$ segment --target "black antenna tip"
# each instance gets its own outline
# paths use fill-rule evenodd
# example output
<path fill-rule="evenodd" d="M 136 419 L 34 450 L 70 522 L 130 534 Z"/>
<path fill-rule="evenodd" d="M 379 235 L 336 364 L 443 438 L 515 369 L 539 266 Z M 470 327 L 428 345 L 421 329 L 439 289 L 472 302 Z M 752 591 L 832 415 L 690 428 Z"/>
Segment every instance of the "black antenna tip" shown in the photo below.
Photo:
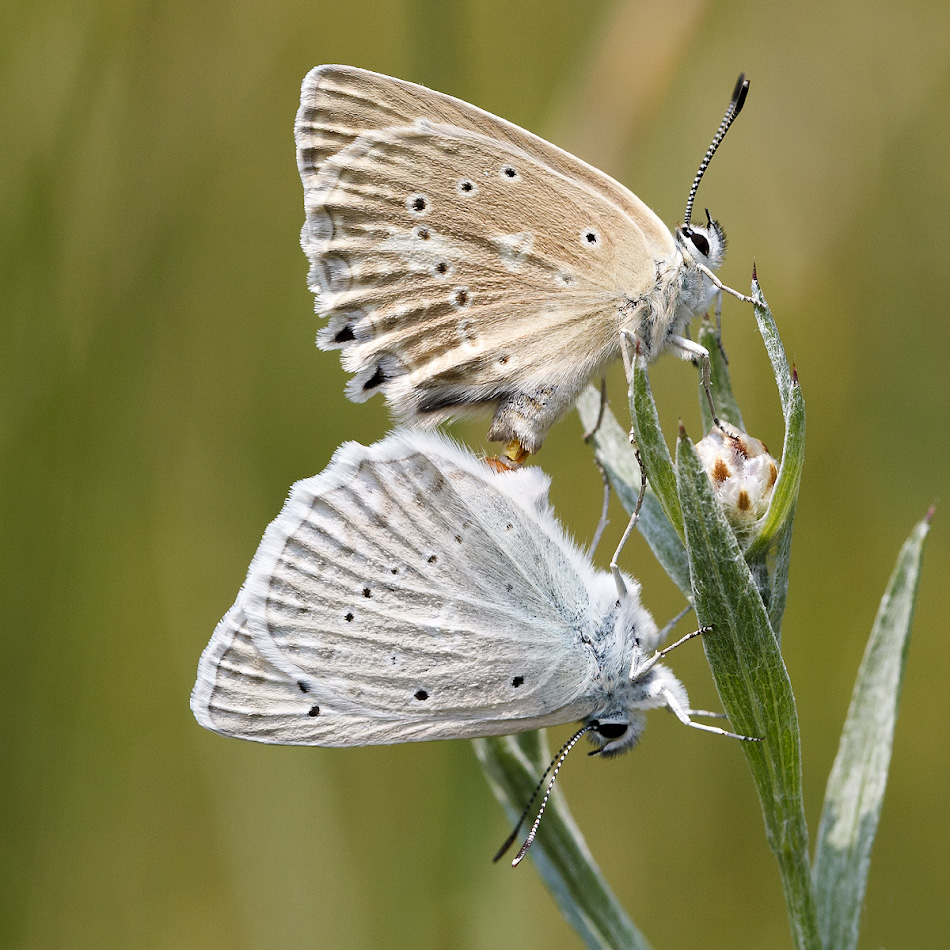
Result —
<path fill-rule="evenodd" d="M 744 72 L 739 75 L 732 97 L 733 109 L 733 115 L 737 115 L 741 110 L 744 104 L 749 90 L 750 82 L 746 77 Z"/>

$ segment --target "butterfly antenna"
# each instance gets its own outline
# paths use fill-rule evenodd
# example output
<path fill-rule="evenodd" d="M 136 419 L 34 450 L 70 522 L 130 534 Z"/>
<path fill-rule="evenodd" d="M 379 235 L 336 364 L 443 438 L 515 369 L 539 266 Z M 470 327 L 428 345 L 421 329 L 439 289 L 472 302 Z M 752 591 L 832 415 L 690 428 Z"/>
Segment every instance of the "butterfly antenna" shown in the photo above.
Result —
<path fill-rule="evenodd" d="M 595 728 L 594 724 L 588 724 L 582 728 L 564 744 L 551 761 L 540 778 L 513 830 L 493 858 L 493 862 L 497 862 L 512 845 L 530 810 L 548 774 L 554 769 L 554 777 L 567 754 L 577 741 L 585 734 Z M 512 864 L 513 868 L 521 861 L 536 833 L 538 824 L 551 790 L 549 786 L 537 818 L 527 841 Z M 551 787 L 555 779 L 551 779 Z"/>
<path fill-rule="evenodd" d="M 684 227 L 689 229 L 695 196 L 703 176 L 712 158 L 729 128 L 743 107 L 749 88 L 750 82 L 742 72 L 738 78 L 731 100 L 718 129 L 706 153 L 692 184 L 689 194 L 684 219 Z"/>

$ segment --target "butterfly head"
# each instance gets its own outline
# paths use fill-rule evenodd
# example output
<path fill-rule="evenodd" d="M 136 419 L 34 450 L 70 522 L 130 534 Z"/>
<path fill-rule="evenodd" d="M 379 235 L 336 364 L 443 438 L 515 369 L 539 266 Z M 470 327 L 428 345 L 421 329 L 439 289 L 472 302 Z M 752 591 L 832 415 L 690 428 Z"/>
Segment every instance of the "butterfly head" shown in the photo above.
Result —
<path fill-rule="evenodd" d="M 636 745 L 645 727 L 645 710 L 664 707 L 688 709 L 689 703 L 685 689 L 669 668 L 657 662 L 654 655 L 632 672 L 623 687 L 616 690 L 611 698 L 613 702 L 604 710 L 594 714 L 585 724 L 591 727 L 589 734 L 590 740 L 597 748 L 591 753 L 610 757 L 630 750 Z"/>
<path fill-rule="evenodd" d="M 591 728 L 588 735 L 595 748 L 590 754 L 609 758 L 631 750 L 638 743 L 645 725 L 645 717 L 642 713 L 623 710 L 590 719 L 587 723 Z"/>
<path fill-rule="evenodd" d="M 603 703 L 584 723 L 589 728 L 588 737 L 595 748 L 592 753 L 608 757 L 630 750 L 637 744 L 646 724 L 644 711 L 661 704 L 654 699 L 652 686 L 655 674 L 664 668 L 650 659 L 659 643 L 661 635 L 653 618 L 640 601 L 640 584 L 628 575 L 619 575 L 625 588 L 612 604 L 610 632 L 597 641 L 600 688 L 603 692 Z M 604 574 L 605 593 L 610 590 L 610 582 Z M 641 672 L 634 676 L 631 672 L 631 665 Z"/>
<path fill-rule="evenodd" d="M 723 263 L 727 247 L 727 241 L 725 233 L 718 221 L 711 219 L 707 208 L 706 213 L 707 225 L 686 224 L 676 230 L 676 236 L 679 243 L 684 246 L 692 259 L 713 271 Z"/>

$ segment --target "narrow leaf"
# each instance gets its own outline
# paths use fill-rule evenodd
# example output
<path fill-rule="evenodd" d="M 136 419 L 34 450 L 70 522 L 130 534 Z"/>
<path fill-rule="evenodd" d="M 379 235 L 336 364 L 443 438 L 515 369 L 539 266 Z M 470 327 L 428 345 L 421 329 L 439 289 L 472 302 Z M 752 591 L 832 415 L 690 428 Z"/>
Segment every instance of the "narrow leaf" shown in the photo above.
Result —
<path fill-rule="evenodd" d="M 653 491 L 664 513 L 680 538 L 684 538 L 683 517 L 676 491 L 676 480 L 671 457 L 660 427 L 658 415 L 649 382 L 646 359 L 637 352 L 633 356 L 629 374 L 629 384 L 628 393 L 635 437 L 647 474 L 648 484 Z"/>
<path fill-rule="evenodd" d="M 608 406 L 604 411 L 599 425 L 592 438 L 595 453 L 623 507 L 629 512 L 633 511 L 640 488 L 640 468 L 626 432 L 619 424 Z M 642 505 L 638 529 L 667 573 L 688 598 L 691 594 L 688 563 L 685 549 L 681 540 L 667 519 L 649 485 Z M 597 421 L 601 394 L 592 386 L 588 386 L 578 399 L 577 409 L 586 431 Z"/>
<path fill-rule="evenodd" d="M 877 615 L 857 678 L 835 762 L 830 775 L 818 835 L 814 872 L 820 925 L 825 950 L 853 950 L 857 945 L 861 909 L 865 892 L 871 852 L 884 797 L 919 578 L 923 545 L 929 529 L 930 514 L 918 524 L 903 546 Z"/>
<path fill-rule="evenodd" d="M 778 387 L 784 415 L 788 417 L 790 410 L 793 377 L 776 325 L 757 279 L 753 279 L 752 294 L 754 301 L 754 310 L 758 327 L 772 365 Z"/>
<path fill-rule="evenodd" d="M 792 519 L 797 501 L 804 459 L 805 415 L 804 401 L 796 374 L 791 372 L 775 322 L 757 282 L 753 282 L 754 308 L 758 327 L 773 367 L 785 421 L 785 436 L 779 473 L 767 511 L 760 520 L 756 537 L 745 554 L 749 560 L 766 557 L 785 525 Z M 775 578 L 773 583 L 783 587 L 787 585 L 787 575 Z M 791 539 L 790 534 L 782 542 L 790 547 Z"/>
<path fill-rule="evenodd" d="M 781 643 L 781 627 L 787 599 L 788 579 L 791 551 L 791 544 L 795 510 L 793 507 L 785 524 L 780 530 L 775 542 L 775 558 L 770 585 L 770 594 L 767 606 L 770 624 L 779 643 Z"/>
<path fill-rule="evenodd" d="M 528 853 L 562 912 L 591 950 L 649 950 L 649 944 L 628 917 L 597 866 L 559 790 L 555 788 L 549 802 L 535 842 Z M 509 821 L 516 822 L 551 757 L 544 733 L 531 732 L 520 735 L 473 740 L 473 745 L 494 793 L 504 808 Z M 515 873 L 502 858 L 497 873 Z"/>
<path fill-rule="evenodd" d="M 808 853 L 808 837 L 802 798 L 800 740 L 797 712 L 789 678 L 752 573 L 714 495 L 706 473 L 692 443 L 683 434 L 677 444 L 677 481 L 684 519 L 695 607 L 699 622 L 714 628 L 702 640 L 722 704 L 736 732 L 765 738 L 763 742 L 742 744 L 760 797 L 768 843 L 778 859 L 795 945 L 800 950 L 821 950 Z"/>

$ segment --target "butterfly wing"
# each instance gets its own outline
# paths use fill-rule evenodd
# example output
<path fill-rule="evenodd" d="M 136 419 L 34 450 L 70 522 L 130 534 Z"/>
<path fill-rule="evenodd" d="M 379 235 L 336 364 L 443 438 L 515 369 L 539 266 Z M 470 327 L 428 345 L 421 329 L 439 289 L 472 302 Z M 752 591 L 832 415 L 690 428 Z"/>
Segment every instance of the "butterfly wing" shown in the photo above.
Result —
<path fill-rule="evenodd" d="M 295 485 L 280 515 L 267 530 L 236 603 L 220 623 L 201 661 L 192 704 L 200 723 L 216 731 L 262 741 L 327 745 L 353 745 L 510 733 L 585 717 L 598 706 L 597 663 L 590 645 L 604 625 L 611 603 L 598 593 L 603 581 L 555 522 L 546 504 L 547 479 L 535 468 L 501 473 L 436 434 L 398 432 L 368 449 L 351 442 L 339 449 L 325 473 Z"/>
<path fill-rule="evenodd" d="M 440 420 L 477 406 L 498 406 L 492 439 L 518 438 L 530 452 L 539 448 L 549 425 L 571 405 L 583 384 L 618 352 L 618 331 L 640 297 L 655 287 L 658 266 L 676 255 L 672 234 L 642 202 L 612 179 L 536 136 L 461 101 L 409 83 L 345 67 L 319 67 L 306 78 L 295 132 L 307 214 L 301 242 L 311 262 L 310 283 L 317 296 L 317 310 L 330 320 L 317 339 L 322 348 L 341 348 L 344 368 L 355 374 L 346 391 L 357 402 L 381 390 L 400 417 Z"/>
<path fill-rule="evenodd" d="M 311 70 L 304 79 L 295 127 L 299 170 L 307 192 L 325 161 L 361 136 L 389 128 L 414 126 L 418 120 L 452 126 L 494 139 L 534 156 L 549 167 L 562 170 L 612 202 L 639 225 L 648 239 L 659 246 L 672 245 L 671 233 L 653 211 L 623 185 L 593 166 L 526 130 L 465 101 L 405 80 L 345 65 L 322 65 Z"/>

